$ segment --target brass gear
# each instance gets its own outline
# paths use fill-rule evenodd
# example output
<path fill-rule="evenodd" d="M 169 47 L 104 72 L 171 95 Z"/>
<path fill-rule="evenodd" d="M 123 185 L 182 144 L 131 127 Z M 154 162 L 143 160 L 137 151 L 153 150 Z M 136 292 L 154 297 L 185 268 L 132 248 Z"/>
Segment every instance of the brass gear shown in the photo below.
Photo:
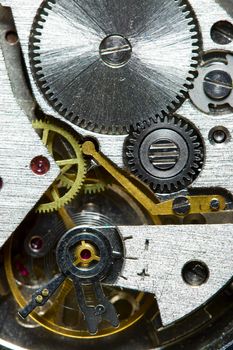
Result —
<path fill-rule="evenodd" d="M 71 201 L 81 189 L 84 183 L 86 174 L 86 164 L 83 156 L 81 147 L 74 136 L 66 130 L 52 123 L 39 120 L 35 120 L 32 124 L 34 129 L 41 135 L 42 141 L 54 158 L 61 171 L 58 177 L 48 190 L 36 209 L 37 212 L 43 213 L 55 211 L 63 207 Z M 64 159 L 55 148 L 55 144 L 58 138 L 61 142 L 66 145 L 66 150 L 70 151 L 70 153 L 67 151 L 68 156 Z M 71 168 L 74 169 L 72 180 L 67 175 Z M 69 183 L 69 187 L 64 186 L 65 181 Z"/>
<path fill-rule="evenodd" d="M 84 188 L 84 193 L 87 194 L 95 194 L 100 193 L 105 191 L 108 185 L 102 181 L 97 179 L 88 179 L 85 181 Z"/>
<path fill-rule="evenodd" d="M 88 195 L 95 194 L 103 192 L 107 189 L 108 185 L 109 185 L 113 184 L 107 179 L 103 178 L 98 172 L 94 174 L 90 174 L 90 176 L 87 175 L 87 179 L 86 177 L 83 187 L 83 192 Z M 61 181 L 63 186 L 70 188 L 70 180 L 74 180 L 75 174 L 73 173 L 67 173 L 65 179 L 64 177 Z"/>
<path fill-rule="evenodd" d="M 83 188 L 84 194 L 86 194 L 88 195 L 100 193 L 106 190 L 108 183 L 106 183 L 102 180 L 95 178 L 87 178 L 84 183 Z M 68 188 L 70 188 L 70 179 L 71 181 L 74 177 L 74 174 L 67 174 L 67 178 L 62 180 L 62 185 Z"/>

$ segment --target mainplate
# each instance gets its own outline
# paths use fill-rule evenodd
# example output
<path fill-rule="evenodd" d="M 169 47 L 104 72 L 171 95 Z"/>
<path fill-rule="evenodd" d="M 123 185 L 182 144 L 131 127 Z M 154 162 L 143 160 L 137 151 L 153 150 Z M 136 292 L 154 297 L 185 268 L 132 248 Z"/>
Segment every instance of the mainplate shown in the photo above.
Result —
<path fill-rule="evenodd" d="M 232 296 L 232 234 L 233 182 L 232 169 L 233 125 L 232 112 L 233 78 L 231 69 L 233 60 L 233 11 L 229 2 L 216 0 L 131 0 L 127 1 L 83 0 L 0 0 L 1 4 L 11 7 L 26 67 L 15 85 L 11 65 L 7 60 L 9 52 L 4 48 L 0 56 L 0 70 L 4 94 L 1 100 L 3 125 L 2 129 L 0 186 L 3 197 L 3 241 L 17 228 L 3 251 L 6 279 L 10 287 L 10 294 L 0 285 L 7 298 L 12 294 L 19 307 L 20 318 L 15 321 L 23 327 L 27 324 L 35 328 L 40 325 L 45 336 L 92 350 L 92 346 L 103 348 L 111 341 L 115 349 L 129 349 L 122 343 L 124 338 L 130 339 L 128 347 L 143 350 L 177 341 L 208 324 L 215 313 L 219 318 L 223 307 L 214 312 L 208 306 Z M 31 102 L 21 101 L 16 86 L 20 86 L 23 75 L 25 80 L 22 88 Z M 13 46 L 12 41 L 4 34 L 1 40 Z M 33 130 L 33 126 L 41 137 L 47 151 Z M 19 224 L 37 202 L 36 206 L 23 222 Z M 138 332 L 145 345 L 135 339 Z M 161 342 L 159 337 L 163 332 L 167 334 Z M 18 200 L 24 190 L 24 201 Z M 34 121 L 31 126 L 26 114 Z M 20 105 L 23 111 L 17 107 L 16 100 Z"/>

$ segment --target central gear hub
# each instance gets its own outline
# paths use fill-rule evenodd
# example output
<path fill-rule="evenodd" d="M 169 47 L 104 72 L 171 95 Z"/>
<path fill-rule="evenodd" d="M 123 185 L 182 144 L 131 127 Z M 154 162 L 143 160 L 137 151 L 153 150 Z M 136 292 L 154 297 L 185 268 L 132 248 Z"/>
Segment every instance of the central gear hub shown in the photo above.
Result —
<path fill-rule="evenodd" d="M 151 186 L 154 192 L 159 193 L 167 193 L 176 192 L 186 187 L 192 183 L 201 171 L 204 159 L 204 148 L 201 136 L 196 128 L 187 121 L 181 118 L 175 117 L 158 118 L 150 123 L 145 123 L 136 130 L 132 131 L 126 140 L 125 147 L 125 162 L 130 171 L 136 175 L 142 180 Z"/>
<path fill-rule="evenodd" d="M 127 39 L 120 35 L 111 35 L 107 37 L 101 42 L 100 49 L 100 56 L 104 63 L 110 67 L 114 68 L 118 68 L 123 66 L 128 62 L 131 57 L 132 52 L 132 48 L 130 43 Z"/>
<path fill-rule="evenodd" d="M 32 72 L 38 86 L 48 103 L 61 115 L 70 122 L 83 128 L 100 133 L 117 134 L 127 134 L 132 126 L 136 127 L 139 123 L 162 113 L 177 109 L 187 96 L 187 91 L 191 88 L 199 57 L 198 26 L 190 4 L 185 0 L 136 0 L 132 1 L 118 0 L 100 1 L 86 0 L 49 0 L 43 1 L 35 19 L 30 38 L 30 50 Z"/>
<path fill-rule="evenodd" d="M 57 247 L 57 264 L 64 275 L 71 278 L 78 278 L 81 283 L 88 284 L 98 281 L 102 281 L 110 283 L 113 283 L 121 270 L 123 262 L 123 248 L 121 240 L 115 228 L 102 229 L 87 227 L 77 227 L 67 232 L 60 240 Z M 83 259 L 82 254 L 84 252 L 91 255 L 87 259 Z M 88 262 L 85 267 L 82 265 Z"/>

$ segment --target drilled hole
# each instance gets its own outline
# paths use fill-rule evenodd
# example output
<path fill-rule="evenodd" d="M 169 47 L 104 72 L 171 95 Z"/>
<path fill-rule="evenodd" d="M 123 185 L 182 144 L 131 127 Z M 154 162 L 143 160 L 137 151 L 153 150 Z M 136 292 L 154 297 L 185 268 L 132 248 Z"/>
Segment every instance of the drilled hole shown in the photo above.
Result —
<path fill-rule="evenodd" d="M 18 36 L 16 32 L 14 31 L 8 31 L 6 34 L 5 38 L 7 42 L 11 45 L 14 45 L 18 43 Z"/>

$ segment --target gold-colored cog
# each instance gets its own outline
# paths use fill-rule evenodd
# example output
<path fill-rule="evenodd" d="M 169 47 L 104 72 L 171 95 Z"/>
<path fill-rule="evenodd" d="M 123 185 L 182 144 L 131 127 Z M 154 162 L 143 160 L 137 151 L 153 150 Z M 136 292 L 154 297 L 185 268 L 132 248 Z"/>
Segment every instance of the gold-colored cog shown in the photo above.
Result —
<path fill-rule="evenodd" d="M 42 139 L 42 141 L 52 155 L 60 169 L 60 174 L 48 190 L 36 209 L 37 212 L 43 213 L 55 211 L 63 207 L 71 201 L 75 197 L 82 187 L 84 183 L 86 174 L 86 164 L 83 156 L 82 149 L 75 137 L 70 133 L 57 125 L 47 122 L 37 120 L 32 123 L 34 129 L 38 132 Z M 69 186 L 64 186 L 64 183 L 69 183 Z M 72 178 L 69 177 L 70 172 L 72 172 Z"/>
<path fill-rule="evenodd" d="M 106 190 L 108 184 L 101 180 L 93 178 L 87 178 L 84 183 L 83 188 L 84 194 L 93 194 L 100 193 Z M 74 179 L 74 174 L 67 174 L 65 179 L 63 178 L 61 182 L 62 182 L 62 185 L 68 188 L 70 188 L 70 180 Z"/>
<path fill-rule="evenodd" d="M 100 193 L 106 190 L 107 186 L 108 185 L 103 182 L 95 179 L 87 179 L 84 185 L 84 193 L 89 195 L 94 194 Z"/>

